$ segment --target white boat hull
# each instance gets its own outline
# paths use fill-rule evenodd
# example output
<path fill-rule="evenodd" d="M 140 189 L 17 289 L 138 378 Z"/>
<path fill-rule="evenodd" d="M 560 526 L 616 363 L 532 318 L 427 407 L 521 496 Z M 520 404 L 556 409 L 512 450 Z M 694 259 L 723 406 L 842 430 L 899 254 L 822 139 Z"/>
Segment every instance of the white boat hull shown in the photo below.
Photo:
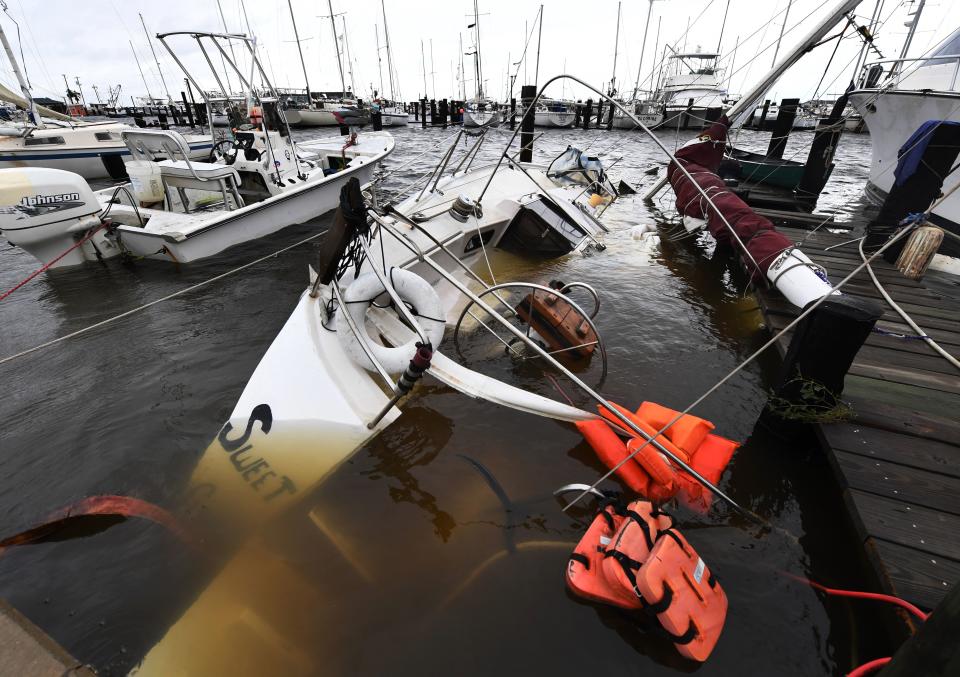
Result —
<path fill-rule="evenodd" d="M 572 127 L 575 121 L 575 113 L 571 111 L 556 112 L 552 111 L 537 111 L 535 114 L 535 125 L 542 127 L 567 128 Z"/>
<path fill-rule="evenodd" d="M 503 120 L 499 111 L 473 111 L 465 110 L 463 114 L 463 127 L 474 128 L 495 126 L 499 125 Z"/>
<path fill-rule="evenodd" d="M 121 163 L 131 158 L 128 150 L 119 140 L 115 143 L 102 143 L 96 146 L 85 144 L 72 147 L 68 144 L 55 147 L 22 146 L 22 139 L 13 139 L 7 138 L 0 142 L 0 168 L 38 167 L 68 171 L 79 175 L 87 180 L 107 178 L 111 175 L 104 160 Z M 187 138 L 193 159 L 202 159 L 209 156 L 213 143 L 209 138 L 193 136 Z"/>
<path fill-rule="evenodd" d="M 924 123 L 930 120 L 945 120 L 960 121 L 960 93 L 887 90 L 880 97 L 875 90 L 858 90 L 850 94 L 850 102 L 860 114 L 869 130 L 872 149 L 870 175 L 865 194 L 873 201 L 881 203 L 892 188 L 895 180 L 894 171 L 898 161 L 898 151 L 914 132 Z M 942 224 L 955 232 L 960 232 L 960 193 L 953 193 L 935 208 L 933 215 L 943 220 Z M 960 172 L 955 171 L 944 180 L 944 186 L 950 186 L 960 178 Z"/>
<path fill-rule="evenodd" d="M 661 113 L 647 113 L 643 114 L 635 114 L 635 117 L 645 126 L 649 129 L 653 129 L 658 127 L 664 122 L 664 115 Z M 625 129 L 629 130 L 638 129 L 634 120 L 627 116 L 621 114 L 618 110 L 614 115 L 613 127 L 617 129 Z"/>
<path fill-rule="evenodd" d="M 291 126 L 300 127 L 327 126 L 339 126 L 340 123 L 335 116 L 333 111 L 329 110 L 301 109 L 289 109 L 283 112 L 287 121 Z"/>

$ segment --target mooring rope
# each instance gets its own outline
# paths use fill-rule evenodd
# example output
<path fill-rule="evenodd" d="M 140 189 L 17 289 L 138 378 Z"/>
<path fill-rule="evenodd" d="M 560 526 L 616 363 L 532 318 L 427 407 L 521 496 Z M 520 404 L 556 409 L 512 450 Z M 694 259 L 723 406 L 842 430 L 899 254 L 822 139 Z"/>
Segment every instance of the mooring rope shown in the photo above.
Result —
<path fill-rule="evenodd" d="M 311 241 L 326 234 L 326 230 L 305 239 L 223 273 L 160 298 L 141 305 L 134 308 L 78 330 L 35 346 L 10 356 L 0 359 L 0 365 L 4 364 L 67 340 L 88 333 L 93 330 L 134 314 L 161 303 L 185 294 L 230 276 Z"/>

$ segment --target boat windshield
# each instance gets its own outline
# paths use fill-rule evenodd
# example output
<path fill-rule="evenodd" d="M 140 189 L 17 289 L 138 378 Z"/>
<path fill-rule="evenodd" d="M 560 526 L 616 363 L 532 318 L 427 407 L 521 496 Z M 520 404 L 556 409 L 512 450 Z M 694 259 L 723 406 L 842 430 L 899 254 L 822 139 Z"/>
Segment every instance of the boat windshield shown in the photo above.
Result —
<path fill-rule="evenodd" d="M 901 80 L 897 88 L 903 90 L 916 90 L 929 89 L 941 91 L 958 91 L 958 62 L 960 62 L 960 28 L 935 49 L 928 58 L 918 62 L 911 68 Z"/>

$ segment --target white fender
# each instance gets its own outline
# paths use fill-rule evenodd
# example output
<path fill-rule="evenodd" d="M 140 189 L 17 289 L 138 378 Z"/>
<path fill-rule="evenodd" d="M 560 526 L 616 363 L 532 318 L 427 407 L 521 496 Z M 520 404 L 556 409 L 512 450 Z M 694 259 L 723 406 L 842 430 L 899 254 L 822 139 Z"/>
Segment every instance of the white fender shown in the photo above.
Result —
<path fill-rule="evenodd" d="M 816 272 L 810 259 L 800 250 L 796 248 L 791 248 L 784 251 L 772 262 L 767 271 L 767 276 L 780 292 L 794 305 L 801 309 L 811 302 L 819 299 L 829 294 L 832 286 Z"/>
<path fill-rule="evenodd" d="M 372 372 L 375 368 L 360 344 L 360 339 L 353 333 L 345 316 L 348 312 L 356 327 L 366 332 L 366 313 L 372 301 L 386 291 L 376 274 L 371 272 L 359 276 L 343 292 L 344 307 L 339 309 L 336 319 L 336 328 L 341 346 L 351 359 L 360 366 Z M 445 325 L 445 314 L 439 297 L 431 285 L 421 277 L 407 270 L 394 268 L 389 271 L 389 277 L 399 297 L 412 306 L 419 325 L 435 350 L 443 339 Z M 412 338 L 402 345 L 387 348 L 366 335 L 366 346 L 389 374 L 396 374 L 403 372 L 416 352 L 417 335 L 413 334 Z"/>

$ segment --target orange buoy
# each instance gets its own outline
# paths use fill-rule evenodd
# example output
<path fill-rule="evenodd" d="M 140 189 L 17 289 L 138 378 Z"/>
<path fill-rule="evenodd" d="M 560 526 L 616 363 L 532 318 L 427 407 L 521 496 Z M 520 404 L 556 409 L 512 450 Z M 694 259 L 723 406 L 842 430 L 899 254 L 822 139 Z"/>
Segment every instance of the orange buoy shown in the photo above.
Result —
<path fill-rule="evenodd" d="M 716 579 L 686 539 L 674 529 L 672 518 L 648 501 L 637 500 L 626 505 L 612 497 L 603 501 L 593 521 L 570 557 L 566 573 L 567 584 L 573 593 L 588 600 L 634 611 L 643 610 L 654 617 L 682 655 L 701 662 L 706 660 L 716 645 L 724 625 L 728 604 L 726 596 Z"/>

